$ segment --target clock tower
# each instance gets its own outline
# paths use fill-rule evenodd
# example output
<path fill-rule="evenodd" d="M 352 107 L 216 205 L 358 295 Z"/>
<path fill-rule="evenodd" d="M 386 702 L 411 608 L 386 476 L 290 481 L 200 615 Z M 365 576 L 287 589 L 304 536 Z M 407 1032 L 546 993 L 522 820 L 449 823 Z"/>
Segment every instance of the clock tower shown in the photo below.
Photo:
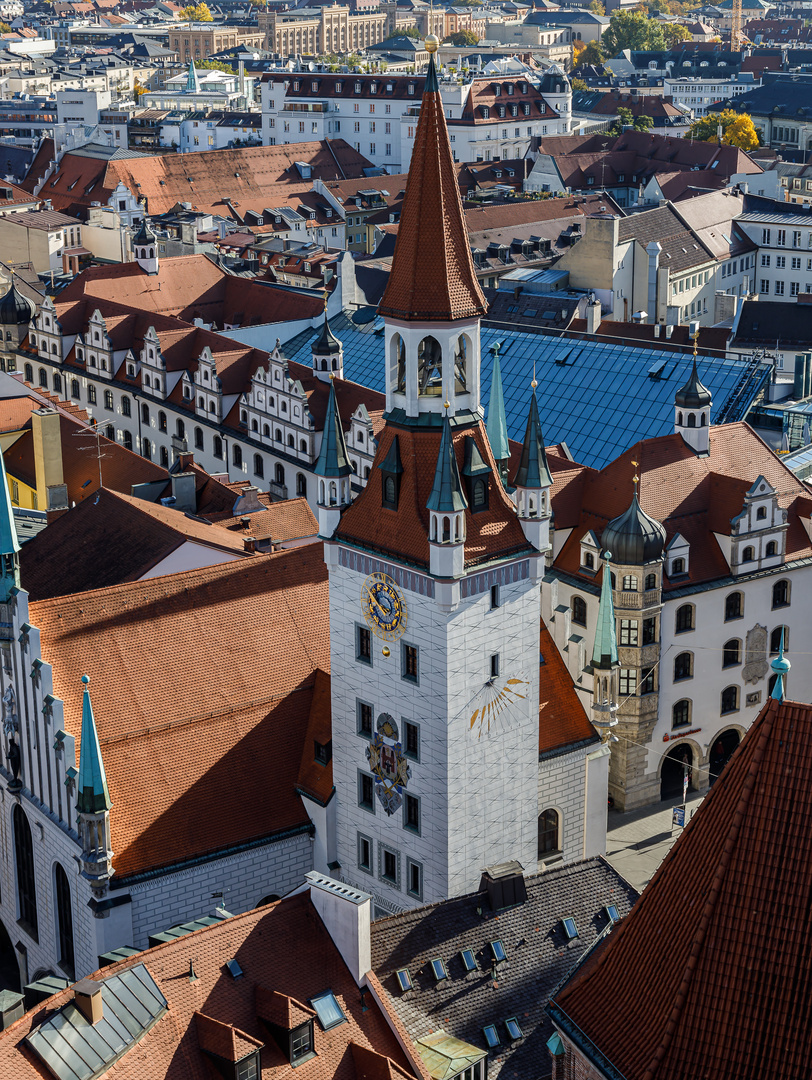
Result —
<path fill-rule="evenodd" d="M 473 267 L 434 63 L 437 40 L 429 36 L 425 45 L 431 54 L 391 274 L 379 311 L 385 322 L 386 418 L 368 484 L 330 530 L 322 528 L 330 579 L 331 681 L 337 858 L 342 879 L 373 893 L 379 915 L 477 889 L 483 868 L 515 858 L 527 872 L 536 870 L 539 769 L 539 667 L 540 589 L 547 530 L 536 523 L 546 515 L 545 471 L 525 466 L 520 485 L 524 501 L 519 513 L 507 492 L 485 428 L 480 400 L 480 319 L 487 309 Z M 544 454 L 537 424 L 532 424 L 531 462 Z"/>

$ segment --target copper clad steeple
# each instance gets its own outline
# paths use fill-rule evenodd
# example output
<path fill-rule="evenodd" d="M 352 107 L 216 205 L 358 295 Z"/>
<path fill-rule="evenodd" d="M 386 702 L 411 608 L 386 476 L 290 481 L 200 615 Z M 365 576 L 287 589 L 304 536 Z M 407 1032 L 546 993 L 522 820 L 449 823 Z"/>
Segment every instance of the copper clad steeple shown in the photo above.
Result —
<path fill-rule="evenodd" d="M 379 309 L 380 316 L 411 321 L 451 321 L 485 316 L 487 308 L 473 264 L 432 51 L 422 100 L 391 272 Z"/>

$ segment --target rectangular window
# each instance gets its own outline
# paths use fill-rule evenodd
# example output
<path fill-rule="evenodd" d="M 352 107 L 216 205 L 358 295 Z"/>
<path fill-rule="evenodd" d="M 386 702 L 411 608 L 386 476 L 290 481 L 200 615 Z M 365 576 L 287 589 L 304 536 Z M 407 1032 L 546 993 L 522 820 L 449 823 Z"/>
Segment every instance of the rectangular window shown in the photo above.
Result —
<path fill-rule="evenodd" d="M 492 654 L 490 660 L 490 679 L 498 678 L 500 671 L 500 654 Z"/>
<path fill-rule="evenodd" d="M 371 775 L 364 773 L 359 770 L 358 775 L 358 805 L 371 813 L 375 813 L 374 802 L 374 781 Z"/>
<path fill-rule="evenodd" d="M 769 280 L 765 279 L 761 279 L 760 284 L 760 290 L 759 290 L 761 294 L 768 295 L 770 291 L 770 285 Z"/>
<path fill-rule="evenodd" d="M 763 227 L 762 232 L 762 244 L 771 244 L 771 230 Z"/>
<path fill-rule="evenodd" d="M 496 584 L 491 587 L 490 596 L 490 605 L 492 610 L 501 607 L 500 592 L 500 586 Z"/>
<path fill-rule="evenodd" d="M 356 705 L 357 729 L 357 733 L 363 737 L 371 739 L 372 735 L 373 715 L 373 709 L 371 704 L 357 700 Z"/>
<path fill-rule="evenodd" d="M 643 620 L 642 631 L 642 645 L 653 644 L 656 640 L 656 618 L 648 618 Z"/>
<path fill-rule="evenodd" d="M 655 693 L 655 668 L 649 668 L 642 671 L 640 693 L 644 694 Z"/>
<path fill-rule="evenodd" d="M 776 268 L 784 269 L 786 265 L 786 256 L 776 256 Z"/>
<path fill-rule="evenodd" d="M 371 652 L 371 634 L 369 628 L 358 625 L 356 627 L 356 659 L 360 662 L 371 665 L 372 661 Z"/>
<path fill-rule="evenodd" d="M 638 624 L 637 620 L 620 619 L 620 644 L 627 646 L 638 646 Z"/>
<path fill-rule="evenodd" d="M 404 801 L 403 820 L 404 828 L 416 833 L 420 834 L 420 801 L 418 797 L 406 793 Z"/>
<path fill-rule="evenodd" d="M 400 888 L 400 860 L 399 853 L 383 844 L 379 844 L 379 875 L 381 879 Z"/>
<path fill-rule="evenodd" d="M 312 1043 L 311 1026 L 310 1023 L 292 1033 L 291 1038 L 291 1063 L 295 1063 L 299 1061 L 304 1057 L 312 1052 Z"/>
<path fill-rule="evenodd" d="M 778 296 L 784 295 L 784 281 L 775 281 L 775 295 L 780 295 Z"/>
<path fill-rule="evenodd" d="M 89 384 L 87 390 L 88 402 L 91 404 L 96 404 L 97 398 L 95 385 Z"/>
<path fill-rule="evenodd" d="M 420 729 L 418 724 L 406 721 L 403 721 L 403 746 L 405 755 L 415 760 L 419 761 L 420 755 Z"/>
<path fill-rule="evenodd" d="M 372 841 L 369 837 L 359 833 L 358 836 L 358 867 L 363 871 L 371 874 L 373 871 L 372 856 Z"/>
<path fill-rule="evenodd" d="M 776 242 L 778 246 L 786 246 L 786 229 L 778 229 L 777 232 L 777 238 Z"/>
<path fill-rule="evenodd" d="M 637 672 L 633 669 L 620 669 L 619 682 L 619 692 L 622 697 L 627 697 L 635 694 L 637 690 Z"/>
<path fill-rule="evenodd" d="M 423 869 L 421 864 L 408 858 L 407 860 L 407 891 L 409 895 L 419 900 L 423 900 Z"/>
<path fill-rule="evenodd" d="M 771 260 L 771 256 L 767 254 L 762 254 L 761 259 L 761 267 L 769 267 Z"/>
<path fill-rule="evenodd" d="M 402 642 L 402 677 L 403 679 L 417 683 L 419 679 L 418 647 Z"/>
<path fill-rule="evenodd" d="M 331 740 L 325 743 L 314 741 L 314 759 L 318 764 L 327 765 L 331 761 L 332 753 L 332 746 Z"/>

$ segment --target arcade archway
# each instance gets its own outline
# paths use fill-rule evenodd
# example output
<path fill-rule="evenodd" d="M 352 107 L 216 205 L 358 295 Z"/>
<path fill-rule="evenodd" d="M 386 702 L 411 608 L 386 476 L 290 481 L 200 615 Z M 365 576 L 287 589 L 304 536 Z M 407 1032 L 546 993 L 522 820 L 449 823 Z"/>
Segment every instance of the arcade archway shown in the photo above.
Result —
<path fill-rule="evenodd" d="M 722 732 L 712 745 L 709 757 L 709 784 L 713 785 L 741 741 L 741 737 L 738 731 L 733 729 Z"/>
<path fill-rule="evenodd" d="M 669 750 L 662 763 L 661 776 L 661 799 L 672 801 L 676 798 L 681 800 L 686 764 L 688 768 L 689 789 L 691 785 L 693 762 L 693 757 L 690 745 L 686 743 L 680 743 Z"/>

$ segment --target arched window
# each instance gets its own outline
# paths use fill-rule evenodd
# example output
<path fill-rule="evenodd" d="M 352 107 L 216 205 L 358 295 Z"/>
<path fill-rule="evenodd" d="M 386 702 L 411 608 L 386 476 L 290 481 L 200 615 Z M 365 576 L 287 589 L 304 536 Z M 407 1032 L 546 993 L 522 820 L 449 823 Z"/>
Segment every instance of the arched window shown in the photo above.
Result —
<path fill-rule="evenodd" d="M 296 479 L 296 494 L 300 497 L 307 497 L 307 481 L 305 475 L 301 473 L 298 473 Z"/>
<path fill-rule="evenodd" d="M 725 668 L 739 665 L 741 662 L 741 643 L 739 639 L 731 639 L 724 644 L 723 649 L 722 667 Z"/>
<path fill-rule="evenodd" d="M 142 404 L 141 409 L 141 413 L 142 421 L 145 425 L 150 423 L 150 417 L 149 408 L 146 404 Z"/>
<path fill-rule="evenodd" d="M 194 430 L 194 440 L 195 448 L 200 450 L 204 449 L 204 435 L 202 430 L 197 426 Z"/>
<path fill-rule="evenodd" d="M 38 369 L 38 378 L 40 387 L 48 388 L 48 378 L 47 371 L 43 368 Z"/>
<path fill-rule="evenodd" d="M 275 481 L 278 485 L 285 486 L 285 474 L 284 467 L 278 462 L 275 467 Z"/>
<path fill-rule="evenodd" d="M 690 726 L 691 718 L 691 703 L 689 699 L 681 699 L 675 703 L 672 709 L 672 728 L 677 728 Z"/>
<path fill-rule="evenodd" d="M 308 453 L 308 445 L 306 439 L 300 439 L 300 444 L 299 448 L 301 453 L 306 454 Z"/>
<path fill-rule="evenodd" d="M 558 812 L 554 809 L 548 807 L 538 816 L 538 858 L 541 859 L 546 856 L 560 850 L 560 821 Z"/>
<path fill-rule="evenodd" d="M 766 519 L 767 515 L 767 510 L 765 506 L 759 506 L 757 510 L 756 516 L 757 520 L 762 520 Z"/>
<path fill-rule="evenodd" d="M 433 336 L 428 336 L 420 342 L 417 350 L 418 372 L 418 393 L 422 396 L 440 396 L 442 392 L 442 350 L 438 341 Z"/>
<path fill-rule="evenodd" d="M 585 552 L 583 558 L 583 564 L 587 569 L 594 570 L 594 556 L 592 552 Z"/>
<path fill-rule="evenodd" d="M 487 503 L 487 485 L 485 479 L 480 477 L 475 479 L 472 488 L 472 510 L 483 509 Z"/>
<path fill-rule="evenodd" d="M 242 451 L 240 445 L 235 443 L 232 448 L 232 462 L 235 467 L 242 467 Z"/>
<path fill-rule="evenodd" d="M 260 478 L 264 478 L 264 464 L 261 455 L 255 453 L 254 458 L 254 475 Z"/>
<path fill-rule="evenodd" d="M 205 410 L 205 402 L 203 397 L 202 396 L 198 398 L 198 407 L 201 409 Z"/>
<path fill-rule="evenodd" d="M 293 434 L 288 434 L 287 439 L 287 444 L 290 449 L 295 449 L 295 440 Z"/>
<path fill-rule="evenodd" d="M 215 436 L 213 440 L 213 454 L 216 459 L 223 460 L 223 443 L 221 437 Z"/>
<path fill-rule="evenodd" d="M 52 343 L 51 348 L 51 350 L 52 354 L 57 354 L 57 348 L 56 343 Z"/>
<path fill-rule="evenodd" d="M 395 479 L 391 475 L 384 477 L 384 492 L 383 499 L 386 504 L 394 508 L 397 502 L 397 495 Z"/>
<path fill-rule="evenodd" d="M 263 437 L 270 438 L 270 427 L 267 423 L 263 425 L 262 432 Z"/>
<path fill-rule="evenodd" d="M 702 427 L 707 426 L 707 416 L 705 412 L 704 411 L 701 415 L 700 420 L 700 426 Z"/>
<path fill-rule="evenodd" d="M 253 418 L 251 422 L 251 428 L 252 432 L 259 433 L 259 424 L 256 418 Z"/>
<path fill-rule="evenodd" d="M 694 630 L 694 609 L 692 604 L 686 604 L 678 608 L 676 613 L 675 628 L 675 633 L 679 633 Z"/>
<path fill-rule="evenodd" d="M 104 398 L 105 408 L 109 411 L 113 411 L 114 407 L 114 400 L 112 391 L 108 390 L 104 390 Z"/>
<path fill-rule="evenodd" d="M 406 363 L 406 353 L 404 341 L 399 334 L 394 334 L 391 343 L 392 370 L 394 377 L 395 392 L 405 393 Z"/>
<path fill-rule="evenodd" d="M 739 592 L 735 592 L 728 595 L 725 600 L 725 622 L 743 617 L 743 594 Z"/>
<path fill-rule="evenodd" d="M 158 419 L 158 425 L 159 431 L 163 432 L 167 432 L 167 418 L 165 412 L 159 410 Z"/>
<path fill-rule="evenodd" d="M 160 446 L 160 465 L 165 468 L 168 468 L 169 464 L 169 457 L 168 448 L 164 446 Z"/>
<path fill-rule="evenodd" d="M 286 400 L 281 398 L 280 403 L 281 412 L 286 413 L 287 413 L 288 409 Z"/>
<path fill-rule="evenodd" d="M 115 441 L 115 430 L 113 425 L 107 425 L 105 429 L 105 437 L 111 441 Z"/>
<path fill-rule="evenodd" d="M 777 543 L 774 541 L 769 541 L 766 546 L 765 555 L 768 558 L 777 556 Z"/>
<path fill-rule="evenodd" d="M 573 596 L 571 608 L 572 612 L 572 621 L 577 624 L 583 626 L 587 626 L 587 608 L 585 600 L 579 596 Z"/>
<path fill-rule="evenodd" d="M 24 368 L 25 376 L 25 380 L 29 383 L 33 381 L 33 368 L 31 364 L 27 363 Z"/>
<path fill-rule="evenodd" d="M 774 583 L 772 591 L 772 609 L 788 606 L 790 602 L 790 588 L 788 580 L 783 579 Z"/>
<path fill-rule="evenodd" d="M 59 965 L 72 981 L 74 978 L 74 950 L 71 896 L 68 878 L 64 869 L 60 864 L 56 864 L 54 869 L 56 921 Z"/>
<path fill-rule="evenodd" d="M 690 429 L 696 427 L 696 417 L 694 413 L 690 413 L 688 416 L 687 425 Z"/>
<path fill-rule="evenodd" d="M 623 577 L 623 591 L 637 591 L 638 587 L 638 578 L 634 575 L 627 575 Z"/>
<path fill-rule="evenodd" d="M 185 424 L 182 419 L 178 418 L 176 421 L 176 431 L 177 437 L 181 439 L 185 438 Z"/>
<path fill-rule="evenodd" d="M 680 410 L 678 414 L 678 419 L 677 421 L 678 425 L 682 426 L 684 422 L 683 414 Z"/>
<path fill-rule="evenodd" d="M 52 380 L 54 392 L 61 394 L 62 390 L 62 380 L 61 376 L 58 372 L 54 372 Z"/>
<path fill-rule="evenodd" d="M 211 402 L 210 400 L 208 408 L 209 414 L 215 414 L 216 410 L 215 408 L 215 404 L 212 400 Z"/>
<path fill-rule="evenodd" d="M 274 441 L 282 443 L 282 433 L 280 428 L 276 428 L 274 434 Z"/>
<path fill-rule="evenodd" d="M 467 375 L 469 364 L 469 359 L 470 347 L 468 339 L 465 335 L 460 335 L 457 342 L 454 362 L 455 368 L 455 389 L 457 393 L 462 393 L 467 391 Z"/>
<path fill-rule="evenodd" d="M 244 409 L 240 409 L 240 423 L 244 424 L 247 423 L 247 411 Z"/>
<path fill-rule="evenodd" d="M 754 547 L 748 545 L 743 549 L 742 558 L 742 562 L 749 562 L 754 560 Z"/>
<path fill-rule="evenodd" d="M 739 688 L 736 686 L 729 686 L 722 691 L 721 698 L 721 714 L 737 711 L 739 707 Z"/>
<path fill-rule="evenodd" d="M 693 676 L 693 657 L 691 653 L 687 652 L 683 652 L 678 655 L 674 662 L 674 682 L 692 678 Z"/>
<path fill-rule="evenodd" d="M 19 918 L 34 939 L 37 940 L 38 926 L 34 856 L 30 826 L 22 808 L 18 803 L 13 810 L 13 821 Z"/>
<path fill-rule="evenodd" d="M 124 396 L 121 401 L 121 405 L 122 415 L 126 417 L 131 417 L 131 402 L 128 396 Z"/>
<path fill-rule="evenodd" d="M 781 636 L 783 630 L 783 647 L 785 653 L 789 651 L 789 638 L 790 634 L 789 627 L 785 626 L 777 626 L 772 631 L 770 637 L 770 655 L 777 655 L 781 647 Z"/>
<path fill-rule="evenodd" d="M 151 444 L 149 439 L 142 439 L 142 451 L 143 457 L 147 460 L 151 460 L 152 456 L 152 449 Z"/>
<path fill-rule="evenodd" d="M 645 583 L 644 587 L 646 591 L 656 589 L 657 587 L 657 577 L 655 573 L 651 573 L 646 575 L 645 579 Z"/>
<path fill-rule="evenodd" d="M 131 432 L 125 430 L 123 433 L 123 443 L 124 447 L 128 450 L 132 450 L 133 446 L 133 440 Z"/>

